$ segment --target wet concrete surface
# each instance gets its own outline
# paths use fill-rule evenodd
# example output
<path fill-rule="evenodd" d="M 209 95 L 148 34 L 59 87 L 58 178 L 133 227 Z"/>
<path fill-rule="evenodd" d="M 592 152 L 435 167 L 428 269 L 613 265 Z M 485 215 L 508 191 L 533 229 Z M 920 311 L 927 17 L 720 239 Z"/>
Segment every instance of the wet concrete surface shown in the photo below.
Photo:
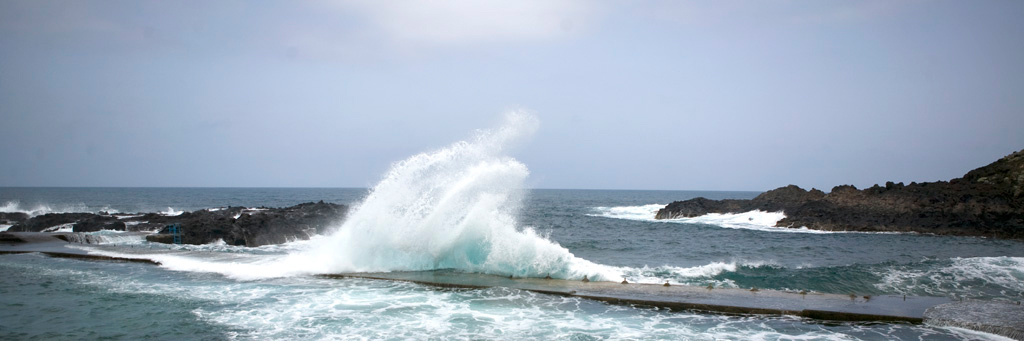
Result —
<path fill-rule="evenodd" d="M 329 277 L 342 278 L 346 277 L 405 281 L 444 287 L 471 288 L 506 287 L 543 293 L 584 298 L 619 304 L 630 304 L 673 309 L 742 314 L 769 314 L 792 315 L 818 319 L 848 321 L 900 321 L 917 323 L 922 322 L 924 311 L 933 306 L 950 302 L 949 298 L 903 296 L 899 295 L 859 296 L 817 293 L 806 293 L 772 290 L 757 290 L 730 288 L 709 288 L 678 285 L 666 286 L 658 284 L 626 284 L 594 281 L 588 282 L 551 279 L 525 278 L 511 278 L 491 275 L 463 273 L 452 271 L 425 271 L 421 272 L 355 273 L 323 275 Z"/>

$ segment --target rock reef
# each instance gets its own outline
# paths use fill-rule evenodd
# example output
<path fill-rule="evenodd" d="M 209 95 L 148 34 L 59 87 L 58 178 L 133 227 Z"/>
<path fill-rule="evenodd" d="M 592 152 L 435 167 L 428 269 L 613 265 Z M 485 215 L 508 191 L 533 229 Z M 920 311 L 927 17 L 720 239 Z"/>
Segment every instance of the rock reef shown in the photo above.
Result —
<path fill-rule="evenodd" d="M 179 224 L 182 244 L 204 244 L 222 240 L 228 245 L 257 246 L 309 239 L 313 235 L 326 233 L 332 226 L 338 226 L 347 214 L 348 206 L 321 202 L 300 204 L 284 208 L 257 208 L 231 207 L 199 210 L 174 216 L 157 213 L 114 215 L 102 213 L 52 213 L 29 218 L 18 216 L 18 223 L 10 228 L 9 232 L 44 232 L 70 226 L 73 232 L 92 232 L 102 230 L 131 231 L 159 231 L 146 237 L 150 242 L 173 243 L 173 235 L 168 233 L 168 225 Z"/>
<path fill-rule="evenodd" d="M 835 186 L 828 194 L 816 189 L 807 190 L 791 185 L 765 192 L 750 200 L 712 200 L 701 198 L 673 202 L 657 212 L 656 219 L 669 219 L 698 216 L 710 213 L 738 213 L 756 210 L 785 213 L 786 217 L 778 222 L 776 227 L 805 228 L 834 231 L 897 232 L 912 232 L 948 235 L 979 236 L 1013 239 L 1024 239 L 1024 149 L 1002 158 L 986 166 L 970 171 L 962 177 L 946 181 L 904 184 L 889 182 L 860 190 L 851 185 Z"/>

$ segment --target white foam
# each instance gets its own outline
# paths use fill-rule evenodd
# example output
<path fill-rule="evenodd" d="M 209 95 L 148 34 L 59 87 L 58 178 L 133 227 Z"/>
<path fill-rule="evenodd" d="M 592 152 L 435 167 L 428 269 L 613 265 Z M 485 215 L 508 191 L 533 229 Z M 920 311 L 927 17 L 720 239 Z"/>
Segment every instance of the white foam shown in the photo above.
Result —
<path fill-rule="evenodd" d="M 947 326 L 938 326 L 938 327 L 949 330 L 953 335 L 963 340 L 981 340 L 1004 341 L 1014 341 L 1013 338 L 1003 336 L 985 332 L 968 329 L 964 328 Z"/>
<path fill-rule="evenodd" d="M 14 225 L 0 224 L 0 232 L 4 232 L 8 230 L 9 228 L 13 226 Z"/>
<path fill-rule="evenodd" d="M 178 210 L 173 209 L 172 207 L 168 207 L 167 210 L 159 212 L 159 214 L 166 216 L 176 216 L 180 215 L 184 213 L 184 211 Z"/>
<path fill-rule="evenodd" d="M 83 204 L 74 204 L 57 207 L 55 207 L 45 204 L 39 204 L 31 208 L 26 208 L 21 206 L 19 201 L 9 201 L 0 206 L 0 212 L 9 213 L 25 213 L 32 217 L 50 213 L 71 213 L 90 212 L 88 208 Z"/>
<path fill-rule="evenodd" d="M 654 216 L 655 218 L 657 211 L 667 206 L 663 204 L 646 204 L 648 205 L 632 206 L 600 207 L 594 207 L 593 209 L 599 213 L 595 214 L 589 214 L 589 216 L 597 216 L 609 218 L 645 221 L 655 221 Z"/>
<path fill-rule="evenodd" d="M 785 218 L 784 212 L 769 212 L 757 210 L 741 213 L 730 213 L 724 214 L 712 213 L 696 217 L 668 219 L 655 219 L 657 212 L 666 206 L 662 204 L 649 204 L 637 206 L 595 207 L 596 214 L 589 215 L 609 218 L 655 222 L 702 224 L 714 225 L 727 228 L 760 230 L 764 231 L 781 232 L 827 233 L 830 231 L 821 231 L 804 228 L 793 228 L 775 227 L 776 223 Z"/>
<path fill-rule="evenodd" d="M 338 231 L 309 253 L 310 257 L 322 261 L 323 269 L 333 272 L 355 271 L 425 270 L 447 268 L 504 275 L 569 278 L 581 278 L 585 275 L 593 278 L 616 277 L 620 275 L 610 267 L 604 267 L 576 257 L 565 248 L 539 235 L 531 227 L 519 227 L 515 217 L 521 203 L 523 183 L 528 174 L 527 166 L 503 154 L 509 143 L 532 132 L 537 126 L 536 118 L 521 112 L 507 114 L 505 125 L 496 130 L 481 132 L 474 140 L 458 142 L 438 151 L 420 154 L 394 164 L 381 182 L 377 184 L 363 202 L 354 208 Z"/>
<path fill-rule="evenodd" d="M 662 266 L 652 267 L 646 266 L 639 268 L 626 267 L 618 268 L 629 282 L 658 284 L 668 282 L 673 284 L 702 285 L 709 283 L 715 284 L 716 287 L 735 287 L 735 282 L 729 279 L 721 280 L 712 280 L 711 278 L 726 272 L 735 272 L 740 266 L 751 267 L 769 266 L 773 263 L 761 261 L 740 261 L 720 262 L 716 261 L 703 265 L 690 267 Z"/>
<path fill-rule="evenodd" d="M 125 233 L 125 231 L 107 230 L 100 230 L 100 231 L 84 233 L 73 233 L 66 235 L 68 242 L 86 244 L 115 245 L 137 245 L 145 242 L 145 234 L 136 232 Z"/>
<path fill-rule="evenodd" d="M 724 214 L 716 213 L 712 213 L 701 216 L 689 218 L 666 219 L 665 222 L 717 225 L 726 228 L 759 230 L 763 231 L 782 232 L 822 233 L 827 231 L 810 230 L 805 228 L 796 228 L 774 227 L 778 222 L 786 217 L 783 212 L 769 212 L 757 210 L 741 213 L 728 213 Z"/>
<path fill-rule="evenodd" d="M 719 226 L 724 228 L 754 230 L 760 231 L 821 234 L 848 233 L 881 234 L 900 234 L 900 232 L 871 232 L 849 231 L 830 231 L 810 229 L 806 227 L 779 227 L 775 226 L 778 222 L 786 217 L 784 212 L 770 212 L 757 210 L 741 213 L 712 213 L 696 217 L 687 217 L 671 219 L 655 219 L 657 212 L 666 206 L 661 204 L 649 204 L 636 206 L 596 207 L 592 208 L 596 213 L 587 215 L 591 216 L 640 221 L 667 223 L 700 224 Z"/>
<path fill-rule="evenodd" d="M 2 206 L 0 206 L 0 212 L 9 213 L 22 212 L 20 209 L 19 202 L 15 201 L 8 201 Z"/>
<path fill-rule="evenodd" d="M 258 213 L 259 212 L 269 210 L 266 208 L 246 208 L 242 210 L 237 214 L 233 216 L 234 220 L 239 218 L 243 215 L 250 215 L 254 213 Z"/>
<path fill-rule="evenodd" d="M 73 227 L 74 223 L 65 223 L 67 224 L 63 224 L 50 227 L 42 230 L 41 232 L 73 232 Z"/>
<path fill-rule="evenodd" d="M 985 257 L 951 258 L 951 265 L 929 269 L 898 267 L 891 267 L 876 273 L 882 277 L 881 282 L 875 285 L 879 289 L 907 294 L 969 297 L 978 296 L 1019 296 L 1024 294 L 1024 257 L 1003 257 Z"/>

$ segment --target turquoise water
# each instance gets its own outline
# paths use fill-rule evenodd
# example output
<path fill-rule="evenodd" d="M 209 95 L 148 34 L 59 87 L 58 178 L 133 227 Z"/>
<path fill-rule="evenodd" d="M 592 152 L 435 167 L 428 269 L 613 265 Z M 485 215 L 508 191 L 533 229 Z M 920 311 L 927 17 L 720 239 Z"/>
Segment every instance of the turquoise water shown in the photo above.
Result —
<path fill-rule="evenodd" d="M 449 290 L 404 283 L 358 279 L 326 279 L 300 273 L 262 277 L 279 260 L 313 249 L 336 252 L 308 254 L 335 259 L 351 253 L 316 245 L 334 245 L 328 235 L 317 240 L 251 249 L 221 245 L 175 246 L 120 241 L 121 245 L 81 246 L 88 250 L 158 257 L 167 250 L 186 255 L 160 266 L 137 263 L 101 262 L 51 258 L 35 254 L 0 256 L 0 335 L 15 339 L 320 339 L 329 338 L 412 339 L 444 338 L 491 339 L 863 339 L 960 339 L 993 338 L 985 334 L 928 325 L 828 323 L 791 317 L 725 316 L 625 306 L 505 289 Z M 536 190 L 524 192 L 514 222 L 518 230 L 532 228 L 537 236 L 565 248 L 575 258 L 594 264 L 567 269 L 566 276 L 589 271 L 613 271 L 635 281 L 670 281 L 683 284 L 806 290 L 837 293 L 924 295 L 1018 301 L 1024 299 L 1024 243 L 991 239 L 904 234 L 822 233 L 774 229 L 758 223 L 767 214 L 719 219 L 654 221 L 644 214 L 657 205 L 699 196 L 714 198 L 751 198 L 758 193 L 744 192 Z M 230 205 L 249 206 L 284 206 L 320 200 L 356 205 L 370 193 L 364 189 L 180 189 L 0 188 L 0 202 L 6 211 L 135 211 L 191 210 Z M 457 224 L 493 224 L 488 220 L 460 219 Z M 481 271 L 505 271 L 500 267 L 480 267 Z"/>

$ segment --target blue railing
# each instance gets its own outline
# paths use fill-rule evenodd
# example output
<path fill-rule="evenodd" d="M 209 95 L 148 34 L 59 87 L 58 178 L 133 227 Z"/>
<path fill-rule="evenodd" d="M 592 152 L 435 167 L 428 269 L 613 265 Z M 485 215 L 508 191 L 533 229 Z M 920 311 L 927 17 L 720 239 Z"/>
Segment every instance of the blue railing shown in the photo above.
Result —
<path fill-rule="evenodd" d="M 172 234 L 173 236 L 173 243 L 176 244 L 182 244 L 181 237 L 180 225 L 175 223 L 167 226 L 168 230 L 168 232 Z"/>

